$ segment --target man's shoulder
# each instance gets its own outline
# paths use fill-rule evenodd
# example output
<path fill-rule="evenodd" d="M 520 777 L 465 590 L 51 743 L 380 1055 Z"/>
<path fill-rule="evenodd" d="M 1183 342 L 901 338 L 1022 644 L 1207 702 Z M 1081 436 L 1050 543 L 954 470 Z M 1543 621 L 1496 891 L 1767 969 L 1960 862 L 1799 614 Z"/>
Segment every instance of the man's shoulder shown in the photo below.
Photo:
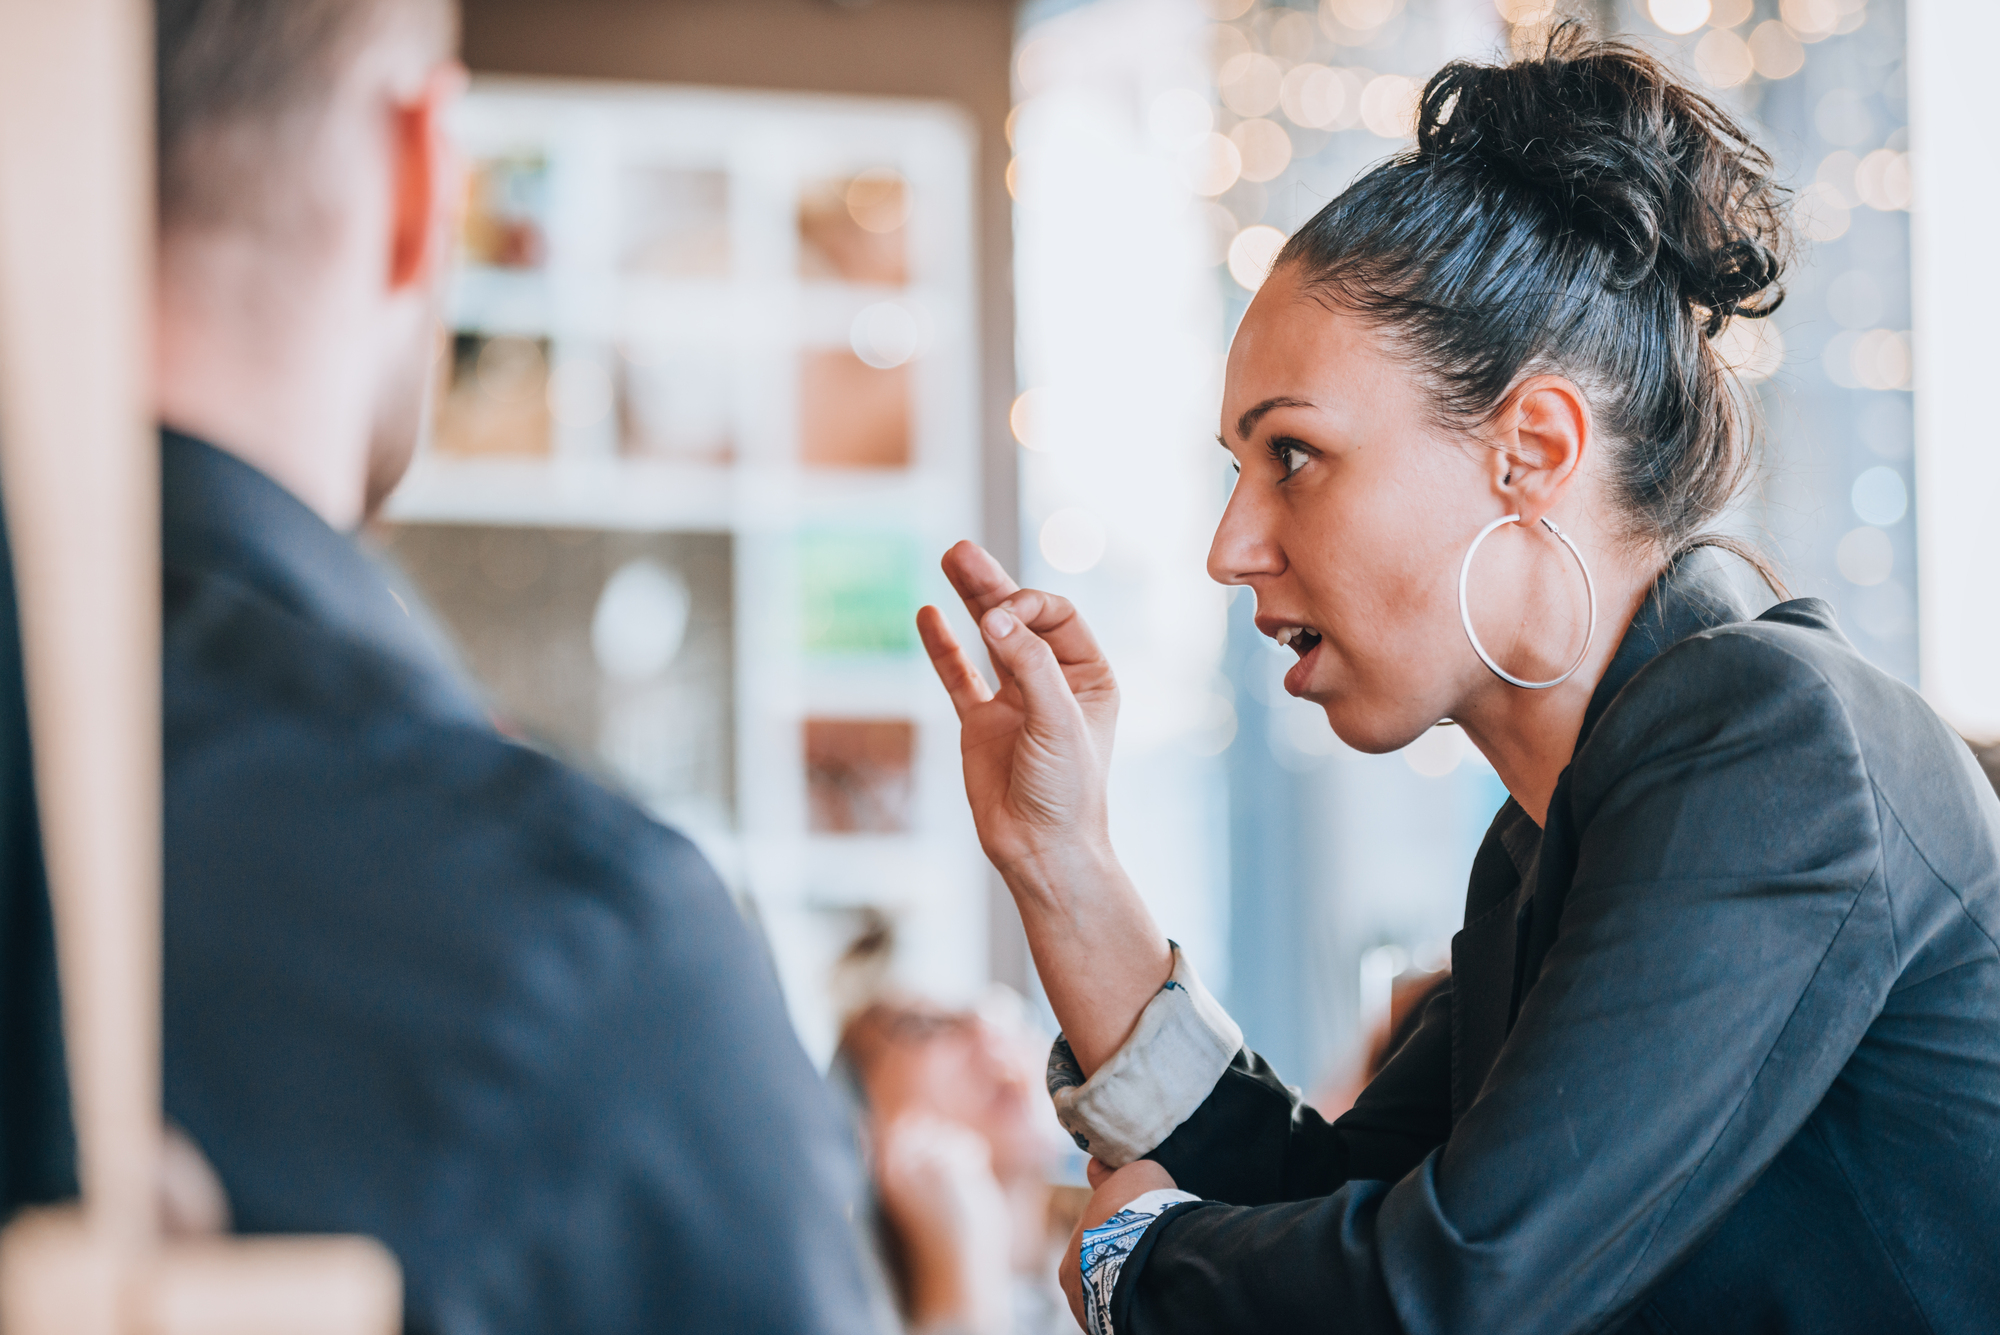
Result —
<path fill-rule="evenodd" d="M 453 677 L 293 609 L 223 572 L 169 572 L 164 653 L 168 847 L 171 864 L 182 851 L 183 880 L 273 879 L 309 890 L 323 881 L 356 908 L 374 897 L 384 909 L 419 915 L 464 893 L 480 895 L 489 919 L 506 904 L 565 896 L 642 908 L 666 890 L 711 901 L 725 899 L 711 868 L 691 842 L 575 768 L 497 732 Z"/>
<path fill-rule="evenodd" d="M 748 1244 L 785 1262 L 799 1310 L 859 1286 L 838 1213 L 848 1182 L 845 1132 L 792 1030 L 769 962 L 715 873 L 690 841 L 576 770 L 432 699 L 393 654 L 210 571 L 168 588 L 163 1067 L 167 1108 L 211 1154 L 245 1230 L 359 1232 L 382 1238 L 402 1259 L 416 1316 L 484 1311 L 493 1273 L 526 1276 L 517 1328 L 543 1328 L 579 1313 L 632 1313 L 640 1295 L 707 1328 L 720 1291 L 742 1313 L 758 1283 L 731 1256 Z"/>
<path fill-rule="evenodd" d="M 478 718 L 478 708 L 472 692 L 446 659 L 422 651 L 419 634 L 393 638 L 365 634 L 274 592 L 270 587 L 227 565 L 169 561 L 163 574 L 163 660 L 168 728 L 200 716 L 204 706 L 226 704 L 236 711 L 304 709 L 335 717 L 386 707 L 441 718 Z"/>

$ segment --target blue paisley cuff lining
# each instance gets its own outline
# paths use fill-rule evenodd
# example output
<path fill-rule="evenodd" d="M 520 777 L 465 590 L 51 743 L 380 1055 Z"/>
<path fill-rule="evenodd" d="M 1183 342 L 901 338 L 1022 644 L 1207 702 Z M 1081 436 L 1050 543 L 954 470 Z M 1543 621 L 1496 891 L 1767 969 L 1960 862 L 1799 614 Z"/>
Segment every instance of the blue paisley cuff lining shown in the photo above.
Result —
<path fill-rule="evenodd" d="M 1058 1119 L 1080 1148 L 1110 1167 L 1118 1168 L 1151 1152 L 1201 1105 L 1243 1045 L 1241 1030 L 1203 985 L 1178 945 L 1172 946 L 1172 974 L 1142 1012 L 1132 1035 L 1114 1056 L 1085 1081 L 1066 1040 L 1059 1035 L 1051 1052 L 1047 1081 Z"/>
<path fill-rule="evenodd" d="M 1081 1238 L 1080 1263 L 1088 1335 L 1113 1335 L 1111 1304 L 1122 1267 L 1149 1226 L 1172 1204 L 1201 1199 L 1182 1190 L 1162 1189 L 1141 1194 L 1098 1227 L 1085 1230 Z"/>

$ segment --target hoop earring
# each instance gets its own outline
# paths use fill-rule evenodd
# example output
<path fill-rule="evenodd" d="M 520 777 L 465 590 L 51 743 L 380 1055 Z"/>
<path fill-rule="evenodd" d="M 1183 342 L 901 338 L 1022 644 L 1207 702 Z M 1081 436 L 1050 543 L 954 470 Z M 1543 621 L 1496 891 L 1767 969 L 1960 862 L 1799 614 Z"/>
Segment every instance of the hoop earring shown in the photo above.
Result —
<path fill-rule="evenodd" d="M 1589 651 L 1594 635 L 1596 612 L 1594 582 L 1584 557 L 1569 537 L 1545 516 L 1539 522 L 1568 549 L 1576 561 L 1585 578 L 1589 609 L 1585 643 L 1573 663 L 1558 676 L 1546 681 L 1532 682 L 1513 676 L 1498 665 L 1480 642 L 1473 627 L 1467 600 L 1467 590 L 1470 568 L 1474 555 L 1487 536 L 1503 525 L 1519 522 L 1521 516 L 1517 513 L 1494 520 L 1481 529 L 1468 548 L 1462 561 L 1458 584 L 1458 605 L 1464 630 L 1471 645 L 1483 663 L 1500 679 L 1519 688 L 1534 690 L 1551 688 L 1568 679 L 1582 664 Z"/>

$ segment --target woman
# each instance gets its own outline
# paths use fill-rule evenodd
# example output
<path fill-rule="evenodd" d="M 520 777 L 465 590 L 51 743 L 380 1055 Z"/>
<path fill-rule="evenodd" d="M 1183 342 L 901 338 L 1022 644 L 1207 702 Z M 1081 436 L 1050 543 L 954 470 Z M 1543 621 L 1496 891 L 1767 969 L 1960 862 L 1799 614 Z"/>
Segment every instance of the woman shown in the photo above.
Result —
<path fill-rule="evenodd" d="M 1475 859 L 1450 982 L 1352 1111 L 1326 1125 L 1255 1056 L 1150 918 L 1108 845 L 1103 786 L 1116 689 L 1086 627 L 1062 599 L 1016 588 L 986 554 L 962 544 L 945 561 L 1001 677 L 991 693 L 932 608 L 920 628 L 961 717 L 966 783 L 985 849 L 1011 886 L 1066 1042 L 1051 1065 L 1059 1114 L 1097 1161 L 1081 1242 L 1061 1277 L 1091 1331 L 1974 1330 L 2000 1319 L 2000 809 L 1960 741 L 1910 691 L 1861 660 L 1813 598 L 1747 618 L 1701 541 L 1745 471 L 1740 403 L 1710 341 L 1729 319 L 1769 313 L 1787 250 L 1770 160 L 1731 119 L 1637 50 L 1567 32 L 1541 58 L 1499 67 L 1449 65 L 1425 88 L 1416 147 L 1362 177 L 1291 239 L 1242 322 L 1229 358 L 1221 438 L 1241 471 L 1209 556 L 1213 577 L 1255 591 L 1258 627 L 1299 654 L 1285 687 L 1319 704 L 1349 746 L 1384 753 L 1449 717 L 1490 759 L 1511 793 Z"/>
<path fill-rule="evenodd" d="M 1062 1149 L 1038 1088 L 1040 1059 L 1018 997 L 999 988 L 976 1010 L 950 1010 L 913 998 L 888 996 L 867 1006 L 845 1024 L 834 1067 L 860 1099 L 880 1211 L 871 1230 L 906 1330 L 936 1335 L 1049 1335 L 1073 1328 L 1049 1269 L 1077 1218 L 1080 1190 L 1052 1187 L 1049 1178 Z"/>

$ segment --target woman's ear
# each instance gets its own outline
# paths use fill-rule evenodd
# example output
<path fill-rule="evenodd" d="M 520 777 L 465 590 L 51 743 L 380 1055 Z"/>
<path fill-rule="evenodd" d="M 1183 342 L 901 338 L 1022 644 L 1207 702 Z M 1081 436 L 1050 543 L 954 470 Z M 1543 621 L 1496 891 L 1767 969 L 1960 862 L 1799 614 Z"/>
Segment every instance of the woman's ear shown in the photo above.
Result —
<path fill-rule="evenodd" d="M 1536 522 L 1559 505 L 1576 477 L 1593 437 L 1589 407 L 1578 387 L 1565 377 L 1546 375 L 1529 378 L 1517 386 L 1493 421 L 1489 467 L 1494 488 L 1511 510 L 1518 512 L 1524 525 Z"/>

